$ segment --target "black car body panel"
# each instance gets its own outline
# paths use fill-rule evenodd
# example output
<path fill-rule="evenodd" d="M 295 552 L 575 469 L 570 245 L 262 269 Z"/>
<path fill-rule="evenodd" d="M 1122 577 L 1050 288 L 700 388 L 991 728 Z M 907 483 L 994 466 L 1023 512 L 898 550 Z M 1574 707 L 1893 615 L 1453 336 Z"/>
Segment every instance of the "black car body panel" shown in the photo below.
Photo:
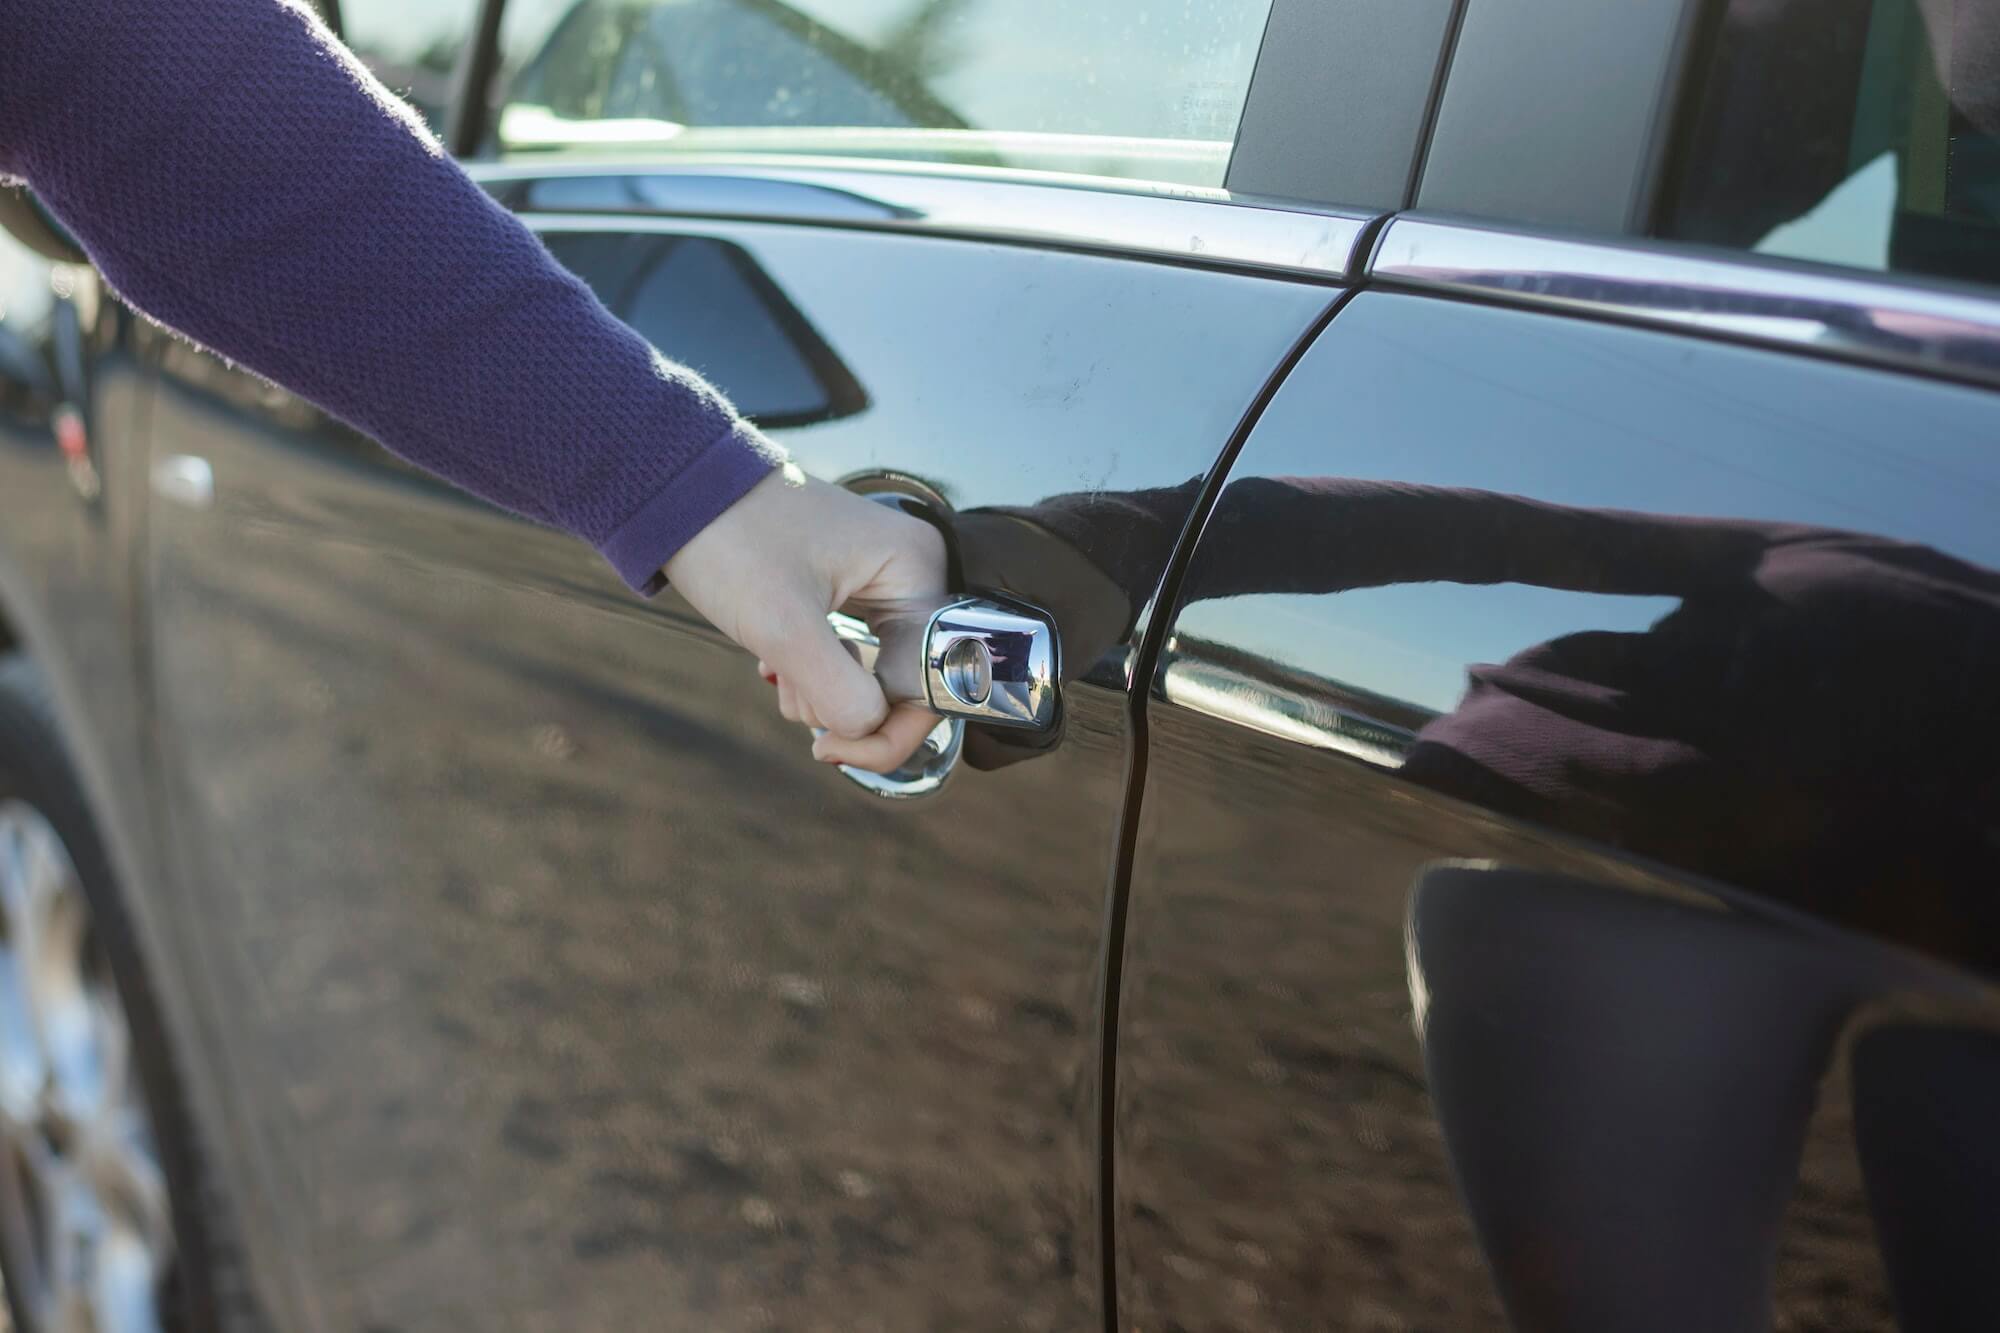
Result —
<path fill-rule="evenodd" d="M 1116 1157 L 1121 1312 L 1136 1325 L 1257 1328 L 1494 1327 L 1506 1309 L 1522 1329 L 1760 1327 L 1881 1328 L 1906 1311 L 1992 1312 L 1975 1271 L 1947 1258 L 1998 1225 L 1980 1116 L 1995 1088 L 1993 681 L 2000 651 L 1998 399 L 1980 390 L 1547 314 L 1364 291 L 1333 321 L 1260 417 L 1198 542 L 1149 701 L 1149 759 L 1133 869 L 1118 1049 Z"/>
<path fill-rule="evenodd" d="M 761 1307 L 783 1326 L 809 1326 L 827 1310 L 867 1310 L 886 1327 L 972 1326 L 1003 1306 L 1034 1327 L 1072 1328 L 1098 1319 L 1097 1094 L 1100 968 L 1129 745 L 1126 687 L 1138 608 L 1074 672 L 1062 745 L 1027 764 L 961 776 L 936 797 L 904 809 L 811 761 L 748 662 L 669 594 L 650 606 L 628 596 L 588 550 L 416 477 L 361 438 L 179 346 L 151 404 L 153 466 L 170 475 L 198 456 L 213 499 L 157 503 L 146 558 L 164 785 L 182 850 L 180 914 L 229 924 L 202 958 L 244 1123 L 278 1203 L 278 1235 L 331 1327 L 676 1326 Z M 959 511 L 1028 504 L 1058 489 L 1139 489 L 1206 473 L 1276 366 L 1334 298 L 1324 287 L 1008 246 L 798 228 L 540 218 L 554 250 L 643 332 L 773 418 L 803 467 L 832 478 L 910 473 Z M 710 284 L 693 325 L 653 296 Z M 1041 602 L 1062 589 L 1003 588 Z"/>
<path fill-rule="evenodd" d="M 465 0 L 455 106 L 425 106 L 466 155 L 497 152 L 509 111 L 536 136 L 473 171 L 643 336 L 712 377 L 817 475 L 929 504 L 952 535 L 962 581 L 1043 607 L 1062 636 L 1061 728 L 1034 741 L 972 726 L 949 786 L 896 802 L 814 763 L 745 658 L 672 594 L 640 602 L 582 545 L 454 492 L 300 401 L 135 316 L 17 199 L 0 231 L 0 642 L 47 678 L 124 891 L 260 1299 L 276 1331 L 494 1329 L 1941 1329 L 2000 1326 L 1986 1275 L 2000 1232 L 1995 769 L 2000 299 L 1896 272 L 1897 232 L 1949 230 L 1945 274 L 1987 236 L 1979 133 L 1942 98 L 1911 6 L 1846 4 L 1803 46 L 1756 3 L 1274 0 L 1248 87 L 1191 80 L 1130 134 L 1051 111 L 986 123 L 953 93 L 953 55 L 1009 2 L 920 4 L 872 38 L 819 4 L 583 5 L 537 58 L 532 11 Z M 1908 88 L 1943 132 L 1870 178 L 1895 206 L 1874 272 L 1828 217 L 1777 256 L 1640 240 L 1683 214 L 1749 247 L 1819 181 L 1864 164 L 1824 135 L 1739 219 L 1728 208 L 1752 170 L 1687 190 L 1704 71 L 1731 41 L 1808 77 L 1891 34 L 1868 71 L 1873 152 Z M 348 11 L 434 101 L 452 51 L 372 6 Z M 1184 11 L 1236 68 L 1255 44 L 1247 1 Z M 1753 159 L 1794 146 L 1736 132 L 1760 85 L 1747 75 L 1704 133 Z M 1066 92 L 1032 33 L 979 65 L 987 100 L 1025 53 L 1047 102 Z M 1135 53 L 1175 55 L 1159 26 L 1105 50 L 1107 86 L 1151 87 Z M 1236 139 L 1156 137 L 1161 124 L 1208 125 L 1240 93 Z M 1076 10 L 1071 38 L 1120 38 L 1116 12 Z"/>

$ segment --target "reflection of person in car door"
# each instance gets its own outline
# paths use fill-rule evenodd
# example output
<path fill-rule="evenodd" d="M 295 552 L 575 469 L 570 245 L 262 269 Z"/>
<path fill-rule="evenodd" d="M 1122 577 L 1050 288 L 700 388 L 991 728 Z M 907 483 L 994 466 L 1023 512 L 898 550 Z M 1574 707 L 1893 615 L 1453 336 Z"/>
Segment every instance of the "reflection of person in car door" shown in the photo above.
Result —
<path fill-rule="evenodd" d="M 942 547 L 930 526 L 801 476 L 697 374 L 667 362 L 616 320 L 438 148 L 414 117 L 323 28 L 303 0 L 224 0 L 164 6 L 132 0 L 9 0 L 0 9 L 0 174 L 25 179 L 79 241 L 110 283 L 139 309 L 354 425 L 407 459 L 477 494 L 591 542 L 633 588 L 653 592 L 668 578 L 700 612 L 794 681 L 800 711 L 832 732 L 821 748 L 867 766 L 930 729 L 920 708 L 889 708 L 877 683 L 840 647 L 824 616 L 845 603 L 864 613 L 930 599 L 943 589 Z"/>
<path fill-rule="evenodd" d="M 2000 903 L 1992 874 L 2000 844 L 2000 574 L 1915 544 L 1808 526 L 1577 509 L 1487 492 L 1332 478 L 1232 482 L 1219 501 L 1182 594 L 1186 601 L 1264 593 L 1314 594 L 1415 582 L 1522 583 L 1581 592 L 1678 597 L 1680 605 L 1644 632 L 1578 631 L 1472 671 L 1464 699 L 1418 732 L 1398 775 L 1485 808 L 1593 838 L 1732 885 L 1739 906 L 1776 898 L 1990 973 L 2000 969 Z M 1875 996 L 1953 986 L 1899 954 L 1828 933 L 1816 938 L 1754 918 L 1508 868 L 1443 865 L 1425 872 L 1411 896 L 1410 951 L 1430 1091 L 1461 1188 L 1511 1315 L 1524 1330 L 1767 1328 L 1778 1238 L 1819 1084 L 1845 1024 Z M 1909 1026 L 1874 1029 L 1855 1046 L 1856 1134 L 1904 1328 L 1992 1327 L 1995 1302 L 1970 1252 L 2000 1228 L 2000 1184 L 1983 1165 L 1986 1115 L 2000 1106 L 2000 1046 L 1981 1034 Z M 1057 609 L 1066 644 L 1111 645 L 1128 630 L 1197 495 L 1199 479 L 1173 489 L 1061 497 L 1023 509 L 965 515 L 958 527 L 966 567 L 1056 568 L 1020 554 L 1041 542 L 1091 554 L 1105 584 L 1126 592 Z"/>
<path fill-rule="evenodd" d="M 1463 700 L 1420 732 L 1400 768 L 1401 777 L 1505 813 L 1591 837 L 1986 969 L 2000 970 L 2000 896 L 1989 889 L 1999 838 L 2000 778 L 1993 760 L 2000 736 L 2000 574 L 1916 544 L 1811 526 L 1581 509 L 1488 492 L 1336 478 L 1239 480 L 1224 490 L 1182 594 L 1186 601 L 1260 593 L 1323 593 L 1412 582 L 1522 583 L 1581 592 L 1679 597 L 1681 605 L 1642 633 L 1582 631 L 1527 649 L 1504 664 L 1473 666 Z M 1199 481 L 1164 490 L 1060 497 L 1006 514 L 1085 553 L 1126 596 L 1121 614 L 1129 616 L 1166 560 Z M 1126 626 L 1062 625 L 1065 643 L 1112 642 Z"/>
<path fill-rule="evenodd" d="M 2000 1327 L 2000 1296 L 1990 1284 L 1990 1243 L 2000 1231 L 2000 1169 L 1990 1149 L 1990 1128 L 2000 1109 L 2000 1038 L 1964 1025 L 1871 1018 L 1875 1002 L 1924 995 L 1935 1008 L 1974 997 L 1976 985 L 1848 936 L 1780 929 L 1754 915 L 1652 898 L 1608 886 L 1492 865 L 1444 864 L 1422 873 L 1412 892 L 1408 930 L 1411 977 L 1428 1086 L 1457 1180 L 1511 1318 L 1522 1330 L 1768 1330 L 1786 1211 L 1811 1232 L 1817 1295 L 1867 1290 L 1866 1233 L 1843 1235 L 1846 1205 L 1818 1190 L 1793 1199 L 1808 1128 L 1836 1049 L 1850 1047 L 1854 1138 L 1901 1329 L 1910 1333 Z"/>
<path fill-rule="evenodd" d="M 1609 843 L 1990 972 L 2000 970 L 2000 899 L 1992 884 L 1999 844 L 2000 574 L 1918 545 L 1809 526 L 1576 509 L 1487 492 L 1332 478 L 1232 482 L 1219 501 L 1182 594 L 1187 601 L 1263 593 L 1324 593 L 1413 582 L 1522 583 L 1591 593 L 1674 596 L 1681 604 L 1644 632 L 1581 631 L 1523 650 L 1505 664 L 1473 667 L 1464 699 L 1417 733 L 1399 776 L 1493 810 Z M 1439 866 L 1420 878 L 1410 906 L 1411 956 L 1430 1090 L 1461 1187 L 1511 1314 L 1526 1330 L 1767 1328 L 1777 1241 L 1818 1087 L 1843 1026 L 1872 997 L 1941 984 L 1892 952 L 1582 882 L 1496 867 Z M 1884 1026 L 1857 1044 L 1854 1080 L 1858 1142 L 1899 1307 L 1908 1330 L 1992 1326 L 1982 1265 L 1953 1264 L 2000 1222 L 1974 1149 L 1983 1112 L 2000 1105 L 2000 1048 L 1979 1034 Z M 1104 599 L 1069 610 L 1064 640 L 1108 645 L 1126 631 L 1196 496 L 1199 480 L 1165 491 L 1069 496 L 1005 513 L 1018 532 L 975 513 L 960 525 L 965 563 L 1005 567 L 1036 539 L 1091 553 L 1107 584 L 1127 591 L 1114 611 Z"/>

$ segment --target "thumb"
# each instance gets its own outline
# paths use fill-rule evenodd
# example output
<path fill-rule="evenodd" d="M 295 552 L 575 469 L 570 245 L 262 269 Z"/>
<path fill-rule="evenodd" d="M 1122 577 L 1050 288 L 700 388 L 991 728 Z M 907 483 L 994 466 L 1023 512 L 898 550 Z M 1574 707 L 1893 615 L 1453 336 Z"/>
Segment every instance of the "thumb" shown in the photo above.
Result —
<path fill-rule="evenodd" d="M 824 620 L 818 618 L 779 642 L 759 649 L 759 656 L 792 688 L 807 710 L 832 734 L 850 740 L 866 737 L 878 729 L 888 714 L 888 702 L 876 678 L 865 670 Z"/>

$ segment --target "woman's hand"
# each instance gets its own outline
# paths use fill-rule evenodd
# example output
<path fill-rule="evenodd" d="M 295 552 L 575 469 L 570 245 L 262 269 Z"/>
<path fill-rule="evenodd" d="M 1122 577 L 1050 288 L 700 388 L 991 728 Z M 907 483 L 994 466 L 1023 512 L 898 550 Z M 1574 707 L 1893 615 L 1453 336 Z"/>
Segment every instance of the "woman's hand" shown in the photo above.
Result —
<path fill-rule="evenodd" d="M 889 703 L 876 679 L 863 669 L 826 622 L 829 611 L 843 611 L 873 624 L 900 614 L 926 616 L 946 590 L 946 553 L 941 535 L 926 522 L 805 475 L 788 464 L 752 489 L 682 548 L 665 566 L 666 577 L 701 614 L 760 659 L 760 671 L 776 684 L 783 716 L 824 731 L 812 748 L 817 759 L 886 772 L 904 762 L 937 722 L 922 704 Z"/>

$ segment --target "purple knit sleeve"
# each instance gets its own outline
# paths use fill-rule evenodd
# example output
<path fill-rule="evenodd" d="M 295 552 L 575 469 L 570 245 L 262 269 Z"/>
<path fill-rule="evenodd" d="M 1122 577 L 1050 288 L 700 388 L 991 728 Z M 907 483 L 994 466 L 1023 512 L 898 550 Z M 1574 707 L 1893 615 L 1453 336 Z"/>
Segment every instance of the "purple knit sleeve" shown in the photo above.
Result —
<path fill-rule="evenodd" d="M 354 425 L 406 459 L 506 508 L 575 534 L 597 547 L 633 588 L 654 591 L 665 559 L 771 470 L 776 451 L 694 372 L 665 360 L 556 263 L 537 238 L 471 181 L 411 116 L 296 0 L 7 0 L 0 4 L 0 173 L 26 178 L 122 295 L 143 312 Z"/>

